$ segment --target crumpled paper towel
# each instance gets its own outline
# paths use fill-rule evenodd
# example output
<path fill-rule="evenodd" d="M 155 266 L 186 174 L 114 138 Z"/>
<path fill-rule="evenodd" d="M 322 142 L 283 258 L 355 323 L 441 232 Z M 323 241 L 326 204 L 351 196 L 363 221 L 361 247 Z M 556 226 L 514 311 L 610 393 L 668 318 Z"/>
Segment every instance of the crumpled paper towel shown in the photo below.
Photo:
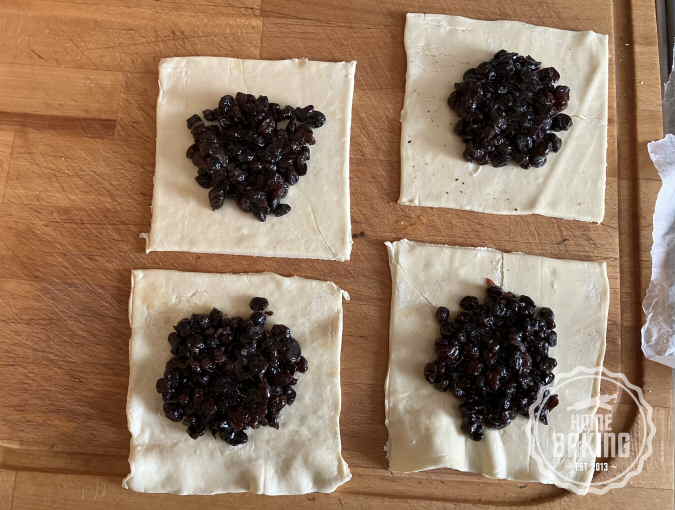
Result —
<path fill-rule="evenodd" d="M 642 350 L 647 358 L 675 369 L 675 136 L 668 134 L 664 139 L 648 144 L 648 150 L 662 180 L 662 186 L 658 194 L 653 219 L 653 242 L 651 250 L 652 266 L 651 280 L 643 304 L 646 319 L 642 331 Z"/>

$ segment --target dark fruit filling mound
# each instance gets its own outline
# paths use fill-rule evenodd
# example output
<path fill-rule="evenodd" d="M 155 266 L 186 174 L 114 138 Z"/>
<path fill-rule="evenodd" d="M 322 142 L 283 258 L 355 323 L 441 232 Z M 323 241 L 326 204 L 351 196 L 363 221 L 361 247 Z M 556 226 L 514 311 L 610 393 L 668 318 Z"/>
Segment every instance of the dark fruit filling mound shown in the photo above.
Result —
<path fill-rule="evenodd" d="M 273 313 L 267 310 L 268 300 L 258 296 L 250 301 L 250 306 L 253 311 L 249 318 L 227 317 L 215 307 L 209 314 L 195 314 L 178 322 L 168 339 L 173 357 L 166 363 L 164 375 L 155 385 L 164 402 L 163 411 L 168 419 L 185 424 L 190 437 L 196 439 L 208 431 L 233 446 L 248 442 L 246 429 L 264 426 L 279 428 L 278 417 L 282 408 L 293 403 L 297 395 L 293 387 L 297 383 L 296 372 L 307 372 L 308 363 L 301 353 L 301 348 L 288 327 L 277 323 L 270 328 L 265 328 L 267 317 Z"/>
<path fill-rule="evenodd" d="M 531 57 L 500 50 L 492 59 L 466 71 L 463 76 L 463 81 L 454 85 L 455 89 L 448 98 L 448 105 L 461 117 L 454 129 L 467 145 L 463 154 L 466 160 L 482 165 L 489 164 L 495 167 L 502 167 L 512 162 L 525 169 L 542 167 L 546 163 L 548 152 L 559 152 L 562 140 L 552 132 L 568 130 L 572 125 L 572 119 L 564 113 L 570 99 L 570 87 L 555 84 L 560 78 L 559 72 L 553 67 L 541 68 L 541 63 Z"/>
<path fill-rule="evenodd" d="M 461 311 L 452 319 L 448 308 L 439 307 L 436 312 L 442 334 L 435 344 L 437 359 L 425 366 L 424 377 L 440 391 L 450 391 L 461 401 L 460 408 L 463 418 L 463 429 L 471 439 L 478 441 L 484 437 L 484 427 L 500 429 L 509 425 L 516 415 L 529 416 L 529 408 L 535 401 L 541 387 L 550 385 L 554 379 L 553 369 L 557 366 L 556 360 L 548 355 L 549 348 L 557 344 L 553 311 L 548 308 L 537 308 L 531 297 L 505 292 L 488 279 L 487 298 L 483 304 L 475 296 L 466 296 L 460 302 Z M 558 405 L 558 396 L 544 391 L 544 409 L 536 409 L 541 423 L 548 424 L 548 412 Z"/>
<path fill-rule="evenodd" d="M 310 156 L 309 146 L 315 144 L 313 129 L 322 127 L 326 120 L 326 116 L 311 105 L 297 108 L 271 103 L 266 96 L 256 96 L 239 92 L 236 96 L 226 95 L 221 98 L 216 109 L 203 111 L 203 118 L 196 114 L 187 119 L 187 126 L 194 138 L 194 143 L 188 149 L 186 155 L 198 169 L 197 184 L 209 190 L 210 207 L 214 210 L 221 208 L 227 198 L 235 200 L 240 209 L 253 215 L 261 221 L 265 221 L 268 215 L 283 216 L 291 210 L 291 206 L 280 201 L 287 196 L 289 187 L 295 184 L 307 173 Z"/>

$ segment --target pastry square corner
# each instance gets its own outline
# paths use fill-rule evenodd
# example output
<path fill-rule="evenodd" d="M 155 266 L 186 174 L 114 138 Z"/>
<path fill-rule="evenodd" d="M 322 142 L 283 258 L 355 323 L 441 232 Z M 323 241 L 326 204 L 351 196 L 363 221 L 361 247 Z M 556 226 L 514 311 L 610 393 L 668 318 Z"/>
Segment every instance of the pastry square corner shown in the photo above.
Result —
<path fill-rule="evenodd" d="M 607 157 L 609 57 L 608 36 L 590 31 L 580 32 L 544 27 L 513 21 L 485 21 L 455 16 L 409 13 L 406 18 L 405 37 L 407 68 L 401 135 L 401 183 L 400 204 L 461 209 L 496 214 L 535 214 L 600 223 L 604 218 Z M 447 99 L 455 82 L 461 82 L 464 71 L 489 59 L 500 49 L 531 55 L 545 66 L 555 66 L 561 73 L 560 83 L 571 87 L 570 104 L 566 111 L 574 120 L 573 128 L 562 134 L 563 146 L 559 153 L 550 155 L 544 168 L 525 170 L 513 165 L 497 168 L 466 162 L 462 156 L 464 145 L 453 129 L 458 117 L 448 106 Z"/>
<path fill-rule="evenodd" d="M 290 278 L 270 273 L 240 274 L 213 274 L 158 270 L 134 270 L 132 274 L 132 287 L 130 299 L 130 371 L 126 410 L 130 435 L 130 472 L 123 482 L 123 487 L 138 492 L 186 494 L 209 494 L 247 492 L 272 495 L 329 492 L 351 479 L 349 468 L 342 457 L 339 420 L 341 405 L 340 360 L 343 315 L 342 300 L 349 296 L 331 282 L 294 277 Z M 280 428 L 262 427 L 249 433 L 249 441 L 244 445 L 232 446 L 207 434 L 194 441 L 186 434 L 184 426 L 170 421 L 163 416 L 161 396 L 155 392 L 155 381 L 161 377 L 170 355 L 167 338 L 174 324 L 189 314 L 206 312 L 215 306 L 232 316 L 241 316 L 251 312 L 247 304 L 253 295 L 266 296 L 274 313 L 272 322 L 285 324 L 293 330 L 309 363 L 309 370 L 298 377 L 296 401 L 279 415 Z"/>
<path fill-rule="evenodd" d="M 349 184 L 349 153 L 352 103 L 356 62 L 325 62 L 302 59 L 277 60 L 249 60 L 219 57 L 175 57 L 161 60 L 159 66 L 159 93 L 157 101 L 157 132 L 151 227 L 147 238 L 146 251 L 176 251 L 349 261 L 352 247 Z M 315 132 L 317 142 L 311 149 L 308 172 L 297 185 L 291 187 L 286 200 L 292 208 L 291 213 L 279 218 L 271 217 L 263 224 L 250 214 L 244 213 L 229 199 L 221 209 L 213 212 L 209 206 L 208 193 L 195 182 L 196 169 L 184 154 L 193 141 L 186 127 L 186 118 L 218 104 L 220 97 L 240 91 L 269 97 L 271 101 L 294 106 L 313 105 L 327 116 L 327 123 Z"/>
<path fill-rule="evenodd" d="M 446 306 L 453 312 L 457 311 L 459 300 L 466 295 L 483 296 L 486 277 L 518 294 L 528 294 L 541 306 L 550 306 L 555 310 L 559 343 L 551 352 L 559 362 L 554 374 L 569 372 L 579 365 L 602 368 L 605 353 L 609 290 L 605 263 L 554 259 L 517 253 L 507 253 L 485 248 L 467 248 L 402 241 L 387 244 L 392 280 L 389 365 L 385 389 L 385 422 L 388 430 L 387 453 L 390 471 L 411 472 L 442 468 L 478 473 L 494 478 L 555 483 L 555 479 L 530 460 L 527 442 L 523 444 L 528 420 L 519 416 L 503 430 L 488 429 L 482 442 L 473 442 L 462 432 L 459 402 L 454 396 L 438 391 L 424 379 L 424 365 L 434 359 L 434 342 L 439 333 L 434 313 L 436 306 Z M 576 388 L 575 398 L 596 398 L 599 391 L 599 381 L 589 380 Z M 591 484 L 588 472 L 575 472 L 574 458 L 562 466 L 566 474 L 583 484 Z M 567 414 L 563 414 L 560 423 L 552 422 L 551 431 L 568 431 Z"/>

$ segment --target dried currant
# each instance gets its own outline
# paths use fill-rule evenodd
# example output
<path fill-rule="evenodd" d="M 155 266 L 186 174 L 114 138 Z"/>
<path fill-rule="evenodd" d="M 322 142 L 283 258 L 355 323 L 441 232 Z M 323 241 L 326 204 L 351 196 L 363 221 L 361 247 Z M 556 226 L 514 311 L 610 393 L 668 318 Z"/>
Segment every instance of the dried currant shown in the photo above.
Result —
<path fill-rule="evenodd" d="M 308 360 L 302 355 L 301 346 L 293 337 L 290 329 L 279 323 L 268 329 L 264 327 L 271 313 L 266 297 L 253 297 L 250 302 L 251 314 L 248 318 L 238 317 L 227 317 L 215 307 L 207 314 L 195 314 L 178 322 L 167 338 L 173 357 L 166 363 L 164 374 L 156 383 L 156 391 L 162 395 L 164 415 L 171 421 L 183 423 L 189 436 L 196 440 L 208 431 L 232 446 L 248 442 L 248 430 L 263 426 L 279 427 L 279 414 L 284 407 L 293 404 L 297 394 L 292 387 L 297 383 L 296 374 L 308 371 Z M 220 106 L 235 109 L 235 103 L 226 96 Z"/>
<path fill-rule="evenodd" d="M 545 307 L 538 308 L 530 297 L 506 292 L 489 280 L 484 303 L 475 296 L 465 296 L 459 302 L 461 310 L 453 319 L 448 308 L 441 306 L 435 312 L 442 336 L 435 341 L 436 359 L 426 364 L 423 375 L 426 380 L 440 391 L 450 391 L 462 402 L 460 408 L 463 418 L 463 430 L 472 439 L 478 441 L 484 437 L 485 428 L 501 429 L 509 425 L 517 414 L 528 417 L 530 407 L 536 400 L 540 389 L 552 384 L 557 361 L 548 355 L 549 347 L 555 346 L 557 340 L 553 310 Z M 547 424 L 549 414 L 559 403 L 558 395 L 547 395 L 544 405 L 538 415 L 540 421 Z"/>
<path fill-rule="evenodd" d="M 202 187 L 209 189 L 209 204 L 213 210 L 220 209 L 228 198 L 235 201 L 239 208 L 263 222 L 271 215 L 279 218 L 291 212 L 291 206 L 279 201 L 288 195 L 288 188 L 298 183 L 300 177 L 307 174 L 310 155 L 309 146 L 315 143 L 313 131 L 326 123 L 326 116 L 311 105 L 300 108 L 285 106 L 270 102 L 266 96 L 256 96 L 239 92 L 234 96 L 226 95 L 221 98 L 217 108 L 204 110 L 201 117 L 196 114 L 187 119 L 187 126 L 194 138 L 194 143 L 187 149 L 186 156 L 199 169 L 195 181 Z"/>
<path fill-rule="evenodd" d="M 448 105 L 460 117 L 455 126 L 455 132 L 465 142 L 464 159 L 481 165 L 504 166 L 511 162 L 525 169 L 542 167 L 546 164 L 548 153 L 560 151 L 562 140 L 551 132 L 568 130 L 573 126 L 571 117 L 561 112 L 567 108 L 570 98 L 570 87 L 555 84 L 560 78 L 559 72 L 553 67 L 541 68 L 541 63 L 529 56 L 524 56 L 501 49 L 492 59 L 466 71 L 461 82 L 455 83 L 454 88 L 448 99 Z"/>

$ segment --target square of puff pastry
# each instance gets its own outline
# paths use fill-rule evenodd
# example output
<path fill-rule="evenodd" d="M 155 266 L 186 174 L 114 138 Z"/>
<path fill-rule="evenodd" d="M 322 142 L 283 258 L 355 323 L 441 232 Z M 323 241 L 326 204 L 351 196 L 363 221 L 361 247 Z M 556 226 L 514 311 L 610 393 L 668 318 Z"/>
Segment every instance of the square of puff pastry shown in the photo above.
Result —
<path fill-rule="evenodd" d="M 341 454 L 339 419 L 341 404 L 340 381 L 340 356 L 343 318 L 342 299 L 349 296 L 331 282 L 292 277 L 284 277 L 271 273 L 245 274 L 212 274 L 157 270 L 133 270 L 130 303 L 130 375 L 127 400 L 127 421 L 131 436 L 129 461 L 131 473 L 123 480 L 123 487 L 136 491 L 183 494 L 213 494 L 231 492 L 248 492 L 273 495 L 331 492 L 351 478 L 351 474 Z M 189 437 L 183 424 L 170 421 L 162 413 L 162 398 L 155 390 L 156 380 L 163 376 L 165 363 L 171 358 L 167 337 L 177 322 L 193 313 L 205 313 L 216 307 L 229 316 L 249 316 L 249 302 L 254 295 L 266 297 L 274 314 L 268 321 L 272 324 L 285 324 L 291 329 L 309 363 L 309 371 L 298 375 L 296 402 L 282 410 L 279 416 L 279 429 L 264 427 L 249 431 L 249 442 L 239 446 L 232 446 L 208 433 L 194 441 Z"/>
<path fill-rule="evenodd" d="M 157 102 L 157 140 L 151 227 L 145 251 L 176 251 L 278 257 L 349 260 L 352 246 L 350 215 L 349 175 L 349 156 L 352 102 L 356 62 L 322 62 L 299 59 L 272 61 L 209 57 L 162 58 L 159 65 L 159 94 Z M 269 96 L 269 101 L 294 107 L 312 105 L 326 115 L 326 123 L 315 131 L 316 144 L 312 146 L 307 175 L 291 188 L 284 201 L 292 207 L 291 212 L 283 217 L 269 217 L 262 223 L 251 214 L 242 212 L 233 200 L 226 200 L 224 206 L 214 212 L 210 207 L 207 191 L 196 183 L 197 169 L 184 153 L 194 140 L 186 125 L 187 118 L 206 109 L 215 108 L 223 95 L 238 92 Z"/>
<path fill-rule="evenodd" d="M 516 253 L 503 253 L 493 249 L 456 247 L 402 241 L 387 244 L 393 285 L 391 308 L 389 366 L 385 389 L 385 419 L 388 430 L 387 450 L 390 470 L 400 472 L 419 471 L 443 467 L 482 474 L 490 477 L 555 484 L 561 479 L 539 465 L 530 454 L 527 432 L 528 418 L 517 416 L 506 429 L 487 429 L 482 441 L 473 441 L 461 430 L 462 422 L 458 399 L 450 393 L 439 391 L 424 379 L 424 365 L 436 358 L 434 344 L 440 333 L 434 310 L 440 306 L 447 306 L 453 314 L 458 311 L 461 298 L 469 294 L 484 299 L 487 277 L 508 291 L 530 296 L 538 306 L 550 307 L 554 312 L 559 343 L 549 353 L 557 362 L 556 375 L 581 367 L 603 367 L 609 299 L 609 287 L 605 263 L 555 259 Z M 543 431 L 542 448 L 550 448 L 553 433 L 575 434 L 573 413 L 588 413 L 588 409 L 577 411 L 568 409 L 571 402 L 596 401 L 600 387 L 600 378 L 589 377 L 566 386 L 560 394 L 560 405 L 550 413 L 549 426 L 538 427 L 538 436 Z M 596 457 L 568 456 L 556 460 L 555 471 L 569 477 L 582 493 L 587 490 L 593 474 L 592 470 L 577 470 L 577 463 L 585 462 L 592 466 Z"/>
<path fill-rule="evenodd" d="M 592 32 L 579 32 L 542 27 L 514 21 L 484 21 L 454 16 L 427 14 L 407 14 L 405 30 L 405 46 L 407 61 L 405 96 L 402 114 L 401 157 L 401 189 L 399 204 L 453 208 L 498 214 L 534 214 L 601 223 L 604 216 L 605 200 L 608 100 L 608 36 Z M 549 153 L 545 167 L 525 170 L 514 164 L 499 168 L 468 162 L 463 158 L 464 142 L 453 130 L 459 116 L 449 108 L 447 101 L 455 82 L 461 82 L 464 72 L 491 58 L 501 49 L 531 56 L 542 63 L 542 67 L 555 67 L 561 75 L 559 84 L 571 87 L 570 103 L 565 113 L 571 116 L 574 123 L 570 130 L 560 133 L 563 143 L 559 153 Z"/>

